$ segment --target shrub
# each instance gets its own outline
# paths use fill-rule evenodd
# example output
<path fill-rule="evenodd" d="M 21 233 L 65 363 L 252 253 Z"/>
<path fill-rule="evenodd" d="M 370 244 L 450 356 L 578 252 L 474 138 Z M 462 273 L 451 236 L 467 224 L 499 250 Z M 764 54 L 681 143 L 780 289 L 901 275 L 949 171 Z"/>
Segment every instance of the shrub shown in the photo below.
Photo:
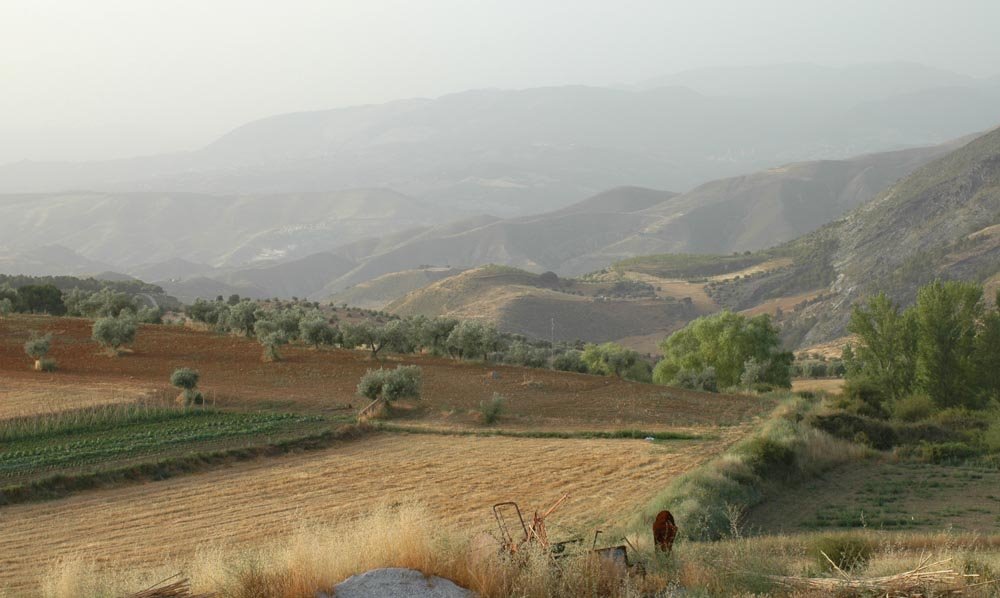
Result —
<path fill-rule="evenodd" d="M 983 444 L 987 452 L 992 453 L 1000 453 L 1000 418 L 996 418 L 983 435 Z"/>
<path fill-rule="evenodd" d="M 712 367 L 708 367 L 700 371 L 685 369 L 680 370 L 673 379 L 673 384 L 682 388 L 711 392 L 718 392 L 718 384 L 715 369 Z"/>
<path fill-rule="evenodd" d="M 894 402 L 891 406 L 892 416 L 896 419 L 908 422 L 915 422 L 929 418 L 935 410 L 935 406 L 933 401 L 928 395 L 920 393 L 915 393 L 902 398 Z"/>
<path fill-rule="evenodd" d="M 498 393 L 494 393 L 492 397 L 489 401 L 481 401 L 479 407 L 479 411 L 483 424 L 490 425 L 495 424 L 505 408 L 506 400 L 504 396 Z"/>
<path fill-rule="evenodd" d="M 422 379 L 422 370 L 417 366 L 400 366 L 392 370 L 380 369 L 374 370 L 370 369 L 362 376 L 357 387 L 357 394 L 373 400 L 383 398 L 387 403 L 403 398 L 420 398 Z"/>
<path fill-rule="evenodd" d="M 854 400 L 865 406 L 862 414 L 874 417 L 885 417 L 885 411 L 883 406 L 889 397 L 883 387 L 873 380 L 865 377 L 849 378 L 844 386 L 843 394 L 845 398 Z"/>
<path fill-rule="evenodd" d="M 194 389 L 197 386 L 200 376 L 198 371 L 188 368 L 177 368 L 172 374 L 170 378 L 170 383 L 174 386 L 186 390 Z"/>
<path fill-rule="evenodd" d="M 134 319 L 127 317 L 104 317 L 95 321 L 92 331 L 92 338 L 114 355 L 119 355 L 121 347 L 134 341 L 137 329 L 137 325 Z"/>
<path fill-rule="evenodd" d="M 934 463 L 959 463 L 977 455 L 978 451 L 964 442 L 947 442 L 945 443 L 924 443 L 920 445 L 920 455 L 923 460 Z"/>
<path fill-rule="evenodd" d="M 841 535 L 820 537 L 815 540 L 810 548 L 810 552 L 820 567 L 827 570 L 833 570 L 831 563 L 842 570 L 847 571 L 864 567 L 870 560 L 874 552 L 874 545 L 866 539 L 857 535 L 843 534 Z"/>
<path fill-rule="evenodd" d="M 754 473 L 765 479 L 782 478 L 788 479 L 794 471 L 796 462 L 795 451 L 790 447 L 771 438 L 761 436 L 753 439 L 744 446 L 742 451 L 746 456 L 748 464 Z"/>
<path fill-rule="evenodd" d="M 851 441 L 860 440 L 863 433 L 863 439 L 874 448 L 881 450 L 887 450 L 898 443 L 898 436 L 895 429 L 887 423 L 870 418 L 841 411 L 827 414 L 813 416 L 810 420 L 811 425 L 835 437 Z"/>
<path fill-rule="evenodd" d="M 569 350 L 565 352 L 557 355 L 552 360 L 552 368 L 556 370 L 562 371 L 582 373 L 588 373 L 588 369 L 586 364 L 582 359 L 582 352 L 575 350 Z"/>

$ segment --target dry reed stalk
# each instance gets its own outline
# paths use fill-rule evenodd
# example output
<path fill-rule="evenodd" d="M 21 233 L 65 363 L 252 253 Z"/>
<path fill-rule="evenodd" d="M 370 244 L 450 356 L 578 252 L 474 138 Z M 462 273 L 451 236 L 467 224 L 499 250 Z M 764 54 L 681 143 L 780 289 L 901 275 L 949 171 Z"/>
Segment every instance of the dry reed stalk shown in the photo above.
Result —
<path fill-rule="evenodd" d="M 896 575 L 866 578 L 852 577 L 838 566 L 823 553 L 840 577 L 818 578 L 787 576 L 768 576 L 773 580 L 786 586 L 800 590 L 811 590 L 840 595 L 865 595 L 875 592 L 888 598 L 924 596 L 929 588 L 937 595 L 954 595 L 961 594 L 971 586 L 963 582 L 979 577 L 975 574 L 962 574 L 952 569 L 935 569 L 952 559 L 945 559 L 931 563 L 929 555 L 922 560 L 918 566 L 910 570 Z M 997 582 L 994 580 L 975 585 L 983 585 Z"/>
<path fill-rule="evenodd" d="M 166 583 L 172 579 L 177 577 L 181 574 L 176 575 L 161 581 L 148 588 L 137 593 L 131 594 L 126 598 L 213 598 L 216 594 L 193 594 L 190 589 L 190 582 L 186 579 L 181 579 L 171 583 Z"/>

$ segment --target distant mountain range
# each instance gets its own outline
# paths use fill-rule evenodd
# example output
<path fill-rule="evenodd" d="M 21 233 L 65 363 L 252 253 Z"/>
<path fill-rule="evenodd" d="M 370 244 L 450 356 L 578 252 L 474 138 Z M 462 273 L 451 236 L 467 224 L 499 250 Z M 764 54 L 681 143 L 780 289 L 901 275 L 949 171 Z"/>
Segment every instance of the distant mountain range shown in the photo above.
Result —
<path fill-rule="evenodd" d="M 807 65 L 704 70 L 678 74 L 630 90 L 575 86 L 514 90 L 477 90 L 431 99 L 416 99 L 324 111 L 279 115 L 246 124 L 197 151 L 91 163 L 21 162 L 0 167 L 0 192 L 62 192 L 82 189 L 113 193 L 159 191 L 236 195 L 340 191 L 353 188 L 384 188 L 450 208 L 509 216 L 550 211 L 610 188 L 627 185 L 684 191 L 711 180 L 806 160 L 843 159 L 865 153 L 938 143 L 996 125 L 1000 100 L 1000 81 L 976 79 L 910 64 L 881 64 L 832 69 Z"/>
<path fill-rule="evenodd" d="M 786 343 L 793 347 L 829 342 L 844 335 L 852 306 L 882 290 L 904 306 L 912 303 L 919 287 L 936 279 L 972 280 L 985 285 L 989 302 L 1000 287 L 1000 129 L 996 129 L 932 160 L 836 221 L 784 244 L 760 251 L 723 255 L 669 253 L 630 258 L 580 280 L 571 281 L 490 266 L 446 278 L 415 290 L 386 307 L 400 314 L 448 315 L 489 320 L 505 330 L 540 337 L 577 338 L 593 341 L 616 340 L 647 351 L 654 351 L 656 342 L 693 317 L 725 308 L 750 314 L 771 313 L 779 320 Z M 639 296 L 620 298 L 614 294 L 617 288 Z M 551 333 L 549 326 L 563 325 L 561 334 Z"/>
<path fill-rule="evenodd" d="M 550 270 L 567 277 L 597 270 L 630 256 L 668 252 L 719 253 L 763 249 L 810 232 L 850 211 L 913 170 L 968 141 L 964 139 L 940 145 L 875 154 L 850 159 L 797 163 L 757 173 L 711 182 L 683 194 L 637 187 L 619 187 L 545 214 L 505 219 L 489 216 L 472 216 L 451 221 L 458 213 L 385 190 L 369 189 L 330 193 L 241 196 L 214 196 L 180 193 L 79 193 L 11 195 L 0 197 L 0 236 L 8 248 L 0 257 L 7 272 L 38 274 L 83 274 L 114 270 L 159 284 L 183 300 L 236 293 L 251 297 L 306 297 L 325 300 L 355 288 L 347 297 L 371 306 L 383 305 L 428 281 L 420 276 L 389 277 L 363 292 L 356 286 L 395 273 L 424 270 L 428 267 L 466 269 L 494 262 L 538 273 Z M 56 241 L 62 246 L 38 249 L 33 242 Z"/>

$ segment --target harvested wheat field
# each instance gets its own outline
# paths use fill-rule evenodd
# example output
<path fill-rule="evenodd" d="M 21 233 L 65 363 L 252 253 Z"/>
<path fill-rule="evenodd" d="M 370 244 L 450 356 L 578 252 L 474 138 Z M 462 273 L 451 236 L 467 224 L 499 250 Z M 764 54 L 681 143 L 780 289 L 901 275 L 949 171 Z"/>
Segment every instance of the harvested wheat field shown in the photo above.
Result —
<path fill-rule="evenodd" d="M 27 378 L 15 378 L 5 375 L 0 381 L 0 419 L 37 415 L 94 406 L 135 402 L 149 397 L 153 389 L 152 385 L 100 382 L 84 382 L 68 383 L 56 374 L 38 372 Z"/>
<path fill-rule="evenodd" d="M 378 433 L 315 453 L 285 456 L 156 483 L 88 493 L 57 501 L 1 508 L 0 585 L 18 593 L 31 589 L 47 560 L 81 555 L 120 567 L 153 566 L 213 543 L 236 547 L 263 542 L 307 522 L 328 522 L 359 517 L 381 504 L 415 500 L 424 503 L 435 518 L 473 532 L 492 528 L 491 504 L 504 500 L 517 500 L 527 509 L 546 506 L 567 491 L 572 498 L 549 519 L 553 538 L 598 524 L 622 523 L 677 475 L 712 457 L 741 434 L 741 429 L 733 428 L 717 439 L 698 441 L 591 440 L 458 437 Z"/>
<path fill-rule="evenodd" d="M 262 363 L 260 345 L 252 339 L 191 330 L 177 325 L 142 325 L 130 353 L 119 357 L 106 356 L 90 338 L 91 320 L 34 316 L 16 316 L 0 320 L 0 372 L 11 388 L 33 388 L 31 392 L 56 393 L 63 388 L 93 389 L 92 401 L 108 400 L 109 388 L 169 391 L 168 375 L 177 367 L 194 367 L 201 372 L 200 387 L 209 399 L 223 406 L 323 413 L 341 410 L 349 404 L 358 408 L 357 382 L 367 369 L 413 363 L 423 368 L 423 398 L 406 418 L 454 426 L 475 425 L 478 404 L 498 392 L 508 399 L 508 412 L 502 423 L 505 427 L 577 430 L 600 430 L 634 428 L 654 431 L 736 424 L 769 410 L 770 401 L 743 396 L 704 393 L 640 384 L 613 378 L 498 365 L 484 365 L 422 355 L 385 355 L 380 362 L 371 359 L 367 352 L 336 349 L 315 350 L 304 346 L 282 347 L 282 362 Z M 59 371 L 50 375 L 32 371 L 22 347 L 31 329 L 54 334 L 50 356 L 58 361 Z M 17 401 L 15 390 L 0 394 L 0 403 Z M 67 409 L 79 398 L 65 400 Z"/>

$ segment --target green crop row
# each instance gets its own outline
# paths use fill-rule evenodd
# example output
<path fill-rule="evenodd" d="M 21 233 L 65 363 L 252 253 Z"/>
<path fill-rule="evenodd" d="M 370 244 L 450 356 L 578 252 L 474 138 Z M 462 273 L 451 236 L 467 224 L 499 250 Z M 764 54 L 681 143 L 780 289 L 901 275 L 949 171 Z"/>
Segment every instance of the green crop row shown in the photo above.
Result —
<path fill-rule="evenodd" d="M 196 410 L 186 411 L 170 410 L 159 414 L 116 424 L 111 422 L 85 427 L 70 427 L 58 432 L 48 428 L 35 436 L 22 435 L 15 441 L 0 441 L 0 479 L 65 469 L 97 466 L 102 463 L 160 453 L 189 445 L 222 440 L 266 436 L 294 430 L 298 427 L 324 421 L 320 417 L 288 414 L 254 413 Z"/>

